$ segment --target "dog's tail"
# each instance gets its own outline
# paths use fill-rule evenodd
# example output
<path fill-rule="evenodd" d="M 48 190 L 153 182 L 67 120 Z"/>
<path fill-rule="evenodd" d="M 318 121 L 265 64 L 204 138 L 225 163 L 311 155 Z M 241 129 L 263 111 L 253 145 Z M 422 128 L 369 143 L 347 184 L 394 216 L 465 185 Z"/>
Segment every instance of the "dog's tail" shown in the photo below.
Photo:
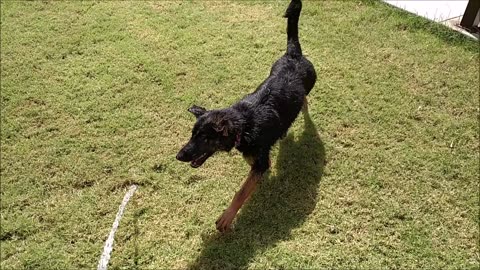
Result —
<path fill-rule="evenodd" d="M 287 22 L 287 55 L 295 58 L 302 56 L 302 52 L 301 47 L 299 42 L 298 31 L 298 23 L 302 7 L 302 3 L 301 0 L 292 0 L 289 5 L 284 15 L 284 17 L 288 19 Z"/>

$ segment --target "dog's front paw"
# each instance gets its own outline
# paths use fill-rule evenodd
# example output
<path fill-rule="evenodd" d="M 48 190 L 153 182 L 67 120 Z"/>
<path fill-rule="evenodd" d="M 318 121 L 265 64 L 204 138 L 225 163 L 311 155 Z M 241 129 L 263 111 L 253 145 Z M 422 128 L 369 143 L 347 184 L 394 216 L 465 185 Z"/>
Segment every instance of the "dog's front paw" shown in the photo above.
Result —
<path fill-rule="evenodd" d="M 226 209 L 221 216 L 217 219 L 216 224 L 216 226 L 217 230 L 223 233 L 229 230 L 232 222 L 236 215 L 236 212 L 229 209 Z"/>

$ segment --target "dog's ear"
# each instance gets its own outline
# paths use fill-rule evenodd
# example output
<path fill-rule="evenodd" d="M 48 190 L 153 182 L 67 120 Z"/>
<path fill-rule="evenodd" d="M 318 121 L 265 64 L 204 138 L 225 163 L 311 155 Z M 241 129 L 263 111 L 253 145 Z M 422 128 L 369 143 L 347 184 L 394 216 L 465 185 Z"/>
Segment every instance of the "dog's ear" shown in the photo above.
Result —
<path fill-rule="evenodd" d="M 224 137 L 228 136 L 231 129 L 231 123 L 229 120 L 223 119 L 221 119 L 215 123 L 214 128 L 216 132 L 221 133 Z"/>
<path fill-rule="evenodd" d="M 202 107 L 195 105 L 194 105 L 188 109 L 188 111 L 195 115 L 196 118 L 200 117 L 202 115 L 206 112 L 206 109 Z"/>

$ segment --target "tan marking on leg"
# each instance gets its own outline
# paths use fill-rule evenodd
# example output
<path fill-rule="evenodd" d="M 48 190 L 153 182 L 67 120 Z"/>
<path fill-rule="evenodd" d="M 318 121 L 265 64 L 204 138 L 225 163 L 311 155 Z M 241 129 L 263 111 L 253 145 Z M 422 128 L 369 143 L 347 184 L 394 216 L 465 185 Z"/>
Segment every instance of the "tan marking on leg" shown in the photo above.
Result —
<path fill-rule="evenodd" d="M 235 195 L 230 205 L 219 218 L 216 222 L 216 227 L 220 232 L 224 232 L 228 230 L 232 222 L 236 215 L 239 210 L 243 205 L 250 197 L 253 192 L 256 188 L 257 183 L 261 180 L 262 175 L 251 170 L 246 180 L 243 184 L 241 188 Z"/>
<path fill-rule="evenodd" d="M 251 166 L 253 166 L 255 159 L 253 156 L 249 156 L 243 155 L 244 160 Z"/>
<path fill-rule="evenodd" d="M 306 96 L 305 95 L 303 104 L 302 108 L 302 112 L 304 113 L 308 113 L 308 101 Z"/>

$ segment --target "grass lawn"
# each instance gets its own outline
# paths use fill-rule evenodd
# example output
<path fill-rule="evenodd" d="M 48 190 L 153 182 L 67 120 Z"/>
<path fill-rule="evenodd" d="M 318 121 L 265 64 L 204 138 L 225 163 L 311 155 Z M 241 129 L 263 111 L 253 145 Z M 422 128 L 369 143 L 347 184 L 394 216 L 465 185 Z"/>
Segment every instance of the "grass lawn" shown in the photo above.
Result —
<path fill-rule="evenodd" d="M 220 236 L 213 225 L 245 178 L 249 168 L 237 151 L 218 154 L 197 170 L 175 160 L 176 151 L 187 141 L 195 118 L 185 110 L 193 104 L 214 108 L 226 107 L 251 91 L 268 75 L 271 64 L 285 52 L 286 42 L 284 11 L 287 1 L 250 2 L 176 1 L 84 2 L 62 1 L 1 1 L 1 269 L 95 269 L 119 205 L 129 185 L 136 183 L 139 187 L 126 209 L 115 239 L 110 269 L 332 268 L 479 269 L 478 229 L 479 223 L 479 91 L 478 44 L 450 30 L 377 2 L 341 2 L 305 1 L 300 24 L 301 47 L 315 65 L 319 78 L 309 97 L 310 116 L 300 116 L 285 139 L 277 144 L 272 153 L 272 170 L 238 216 L 232 233 Z"/>

